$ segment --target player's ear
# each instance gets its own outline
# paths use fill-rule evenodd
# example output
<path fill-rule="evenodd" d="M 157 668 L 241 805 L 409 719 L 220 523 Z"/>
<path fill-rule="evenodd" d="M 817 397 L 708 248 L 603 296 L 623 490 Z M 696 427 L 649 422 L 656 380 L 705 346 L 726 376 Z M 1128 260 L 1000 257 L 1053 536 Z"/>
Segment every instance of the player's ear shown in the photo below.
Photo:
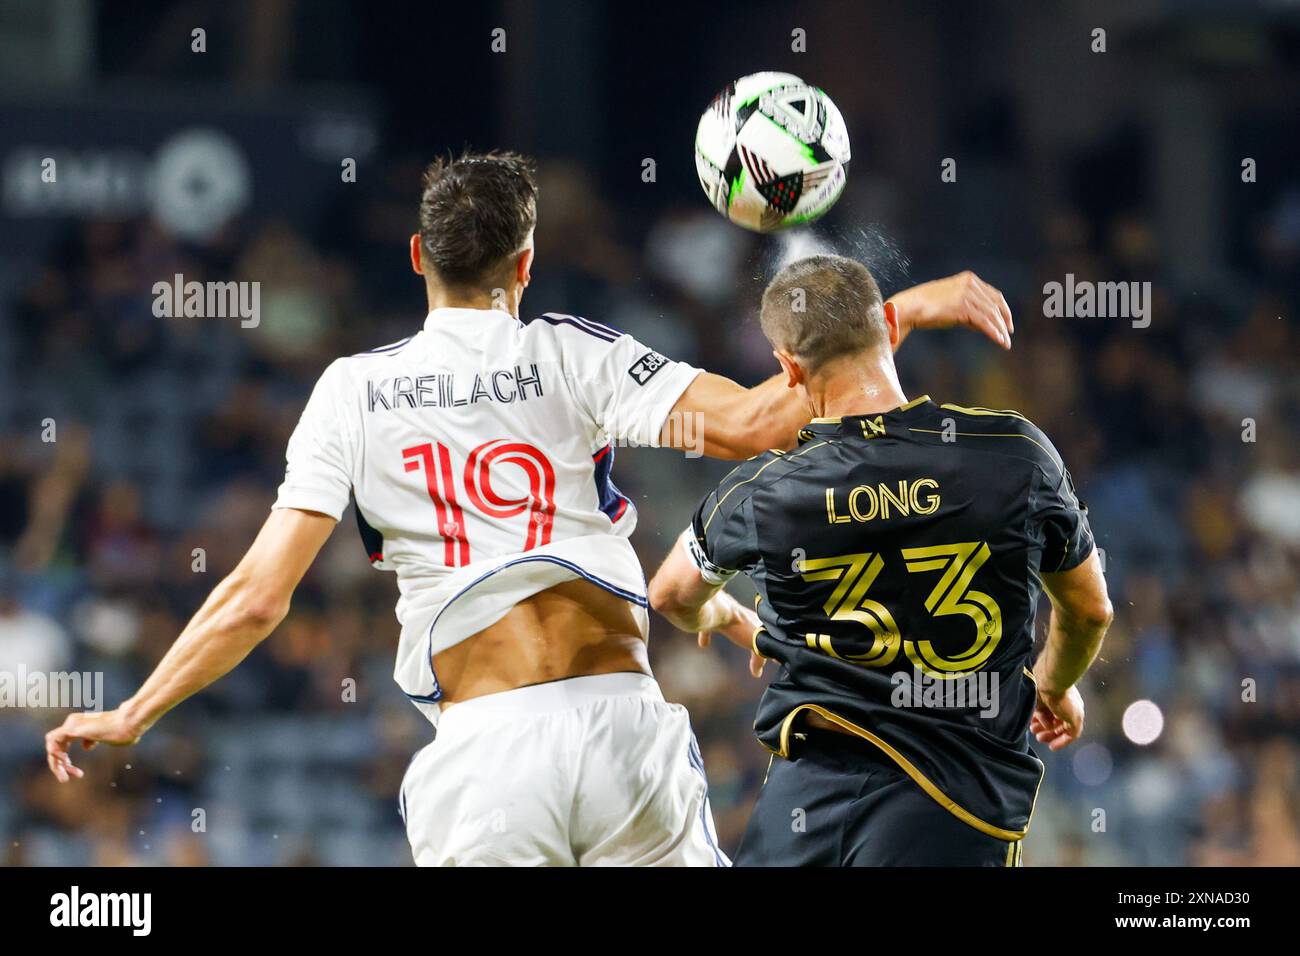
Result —
<path fill-rule="evenodd" d="M 410 251 L 410 260 L 414 272 L 423 275 L 423 270 L 421 260 L 421 245 L 419 233 L 411 235 L 409 243 Z"/>
<path fill-rule="evenodd" d="M 885 301 L 883 305 L 885 323 L 891 348 L 896 349 L 900 340 L 900 329 L 897 308 L 893 301 Z"/>
<path fill-rule="evenodd" d="M 516 279 L 521 288 L 525 288 L 529 285 L 531 278 L 531 267 L 534 257 L 534 248 L 531 244 L 520 253 L 516 265 Z"/>
<path fill-rule="evenodd" d="M 787 377 L 787 387 L 793 388 L 805 381 L 804 371 L 793 356 L 781 350 L 773 350 L 773 354 L 781 366 Z"/>

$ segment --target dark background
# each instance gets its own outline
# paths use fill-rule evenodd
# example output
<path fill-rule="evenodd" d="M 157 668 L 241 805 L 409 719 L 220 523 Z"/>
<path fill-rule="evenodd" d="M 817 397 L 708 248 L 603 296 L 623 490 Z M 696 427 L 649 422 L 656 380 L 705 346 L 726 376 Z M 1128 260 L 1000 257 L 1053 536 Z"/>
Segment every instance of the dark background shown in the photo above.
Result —
<path fill-rule="evenodd" d="M 754 318 L 759 291 L 777 259 L 819 243 L 866 258 L 888 290 L 971 267 L 1005 291 L 1017 318 L 1011 354 L 960 332 L 913 336 L 899 356 L 906 389 L 944 401 L 1019 409 L 1048 431 L 1069 463 L 1105 554 L 1117 621 L 1087 684 L 1088 736 L 1049 763 L 1025 856 L 1026 864 L 1300 864 L 1297 725 L 1300 721 L 1300 350 L 1295 320 L 1300 276 L 1300 8 L 1286 3 L 1102 2 L 619 4 L 257 2 L 97 3 L 90 0 L 0 0 L 0 671 L 102 671 L 109 707 L 131 692 L 253 536 L 282 477 L 284 444 L 315 378 L 332 358 L 404 337 L 423 320 L 423 287 L 405 263 L 422 165 L 442 151 L 503 146 L 539 156 L 542 188 L 535 276 L 523 309 L 580 313 L 628 330 L 662 351 L 752 384 L 775 370 Z M 407 760 L 431 731 L 389 679 L 397 635 L 392 578 L 370 570 L 346 516 L 277 632 L 231 677 L 174 711 L 138 747 L 83 756 L 87 779 L 59 788 L 45 770 L 40 738 L 62 712 L 0 708 L 0 859 L 10 863 L 409 863 L 394 794 Z M 816 228 L 767 239 L 742 233 L 707 207 L 690 154 L 698 113 L 728 80 L 763 69 L 789 70 L 826 89 L 846 116 L 854 151 L 845 197 Z M 760 686 L 724 647 L 706 653 L 656 619 L 651 654 L 667 696 L 687 704 L 699 732 L 723 843 L 733 849 L 767 761 L 748 730 Z M 620 450 L 615 478 L 641 509 L 635 545 L 654 566 L 723 466 L 650 450 Z M 154 318 L 152 285 L 179 272 L 188 279 L 260 281 L 262 321 Z M 1043 283 L 1076 279 L 1153 282 L 1153 322 L 1045 317 Z M 1164 732 L 1146 747 L 1128 738 L 1121 717 L 1139 699 L 1160 707 Z M 57 159 L 58 181 L 40 182 L 42 158 Z M 957 160 L 957 183 L 939 180 L 944 158 Z M 341 182 L 342 159 L 357 160 L 357 182 Z M 206 29 L 207 52 L 191 51 L 193 28 Z M 1106 53 L 1092 52 L 1094 28 L 1106 29 Z M 792 30 L 805 30 L 807 52 L 792 52 Z M 1256 160 L 1257 181 L 1242 182 L 1244 158 Z M 205 549 L 206 572 L 192 571 L 193 548 Z M 506 30 L 506 52 L 491 52 L 496 27 Z"/>

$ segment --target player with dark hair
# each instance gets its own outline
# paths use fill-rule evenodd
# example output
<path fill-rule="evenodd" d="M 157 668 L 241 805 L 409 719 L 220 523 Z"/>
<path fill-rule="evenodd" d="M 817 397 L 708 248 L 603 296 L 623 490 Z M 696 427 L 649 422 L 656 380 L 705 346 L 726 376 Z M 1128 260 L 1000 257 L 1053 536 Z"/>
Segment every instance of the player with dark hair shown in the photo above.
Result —
<path fill-rule="evenodd" d="M 649 587 L 652 605 L 682 629 L 702 631 L 732 600 L 721 589 L 736 573 L 747 572 L 758 589 L 760 626 L 747 641 L 756 674 L 771 659 L 779 669 L 760 701 L 754 730 L 774 757 L 737 856 L 737 865 L 1017 865 L 1044 768 L 1026 741 L 1030 729 L 1054 751 L 1079 737 L 1084 711 L 1077 684 L 1097 654 L 1112 613 L 1089 525 L 1062 460 L 1042 431 L 1016 412 L 935 404 L 925 396 L 908 401 L 900 386 L 891 355 L 901 333 L 896 303 L 884 302 L 867 267 L 839 256 L 816 256 L 787 265 L 763 293 L 761 320 L 789 386 L 812 416 L 794 452 L 770 451 L 740 465 L 703 502 Z M 1035 609 L 1043 587 L 1053 603 L 1047 642 L 1031 673 Z"/>
<path fill-rule="evenodd" d="M 648 667 L 645 577 L 629 541 L 636 511 L 610 477 L 615 442 L 682 447 L 696 436 L 672 425 L 686 415 L 703 417 L 702 453 L 737 459 L 793 441 L 802 409 L 777 378 L 751 389 L 665 357 L 606 325 L 558 312 L 521 322 L 519 306 L 533 267 L 537 188 L 529 160 L 512 153 L 487 153 L 434 162 L 426 174 L 409 261 L 424 281 L 428 310 L 421 329 L 400 341 L 333 362 L 318 381 L 288 446 L 286 475 L 269 518 L 238 567 L 219 584 L 139 691 L 114 711 L 71 716 L 47 737 L 48 766 L 61 782 L 83 773 L 68 758 L 73 741 L 132 744 L 172 707 L 233 669 L 287 614 L 293 591 L 352 499 L 371 564 L 397 574 L 401 631 L 394 678 L 437 729 L 436 740 L 415 757 L 401 786 L 401 807 L 419 864 L 719 864 L 700 756 L 684 708 L 665 702 Z M 966 274 L 918 286 L 895 299 L 907 328 L 967 324 L 1009 345 L 1009 315 L 998 291 Z M 750 613 L 732 608 L 706 624 L 733 637 L 751 630 Z"/>

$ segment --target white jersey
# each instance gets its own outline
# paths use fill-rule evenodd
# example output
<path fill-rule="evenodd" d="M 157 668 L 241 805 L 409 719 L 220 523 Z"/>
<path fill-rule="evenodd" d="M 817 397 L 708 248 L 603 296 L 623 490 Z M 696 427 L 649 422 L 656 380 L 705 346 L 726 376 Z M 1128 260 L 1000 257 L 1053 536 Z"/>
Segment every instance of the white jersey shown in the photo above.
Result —
<path fill-rule="evenodd" d="M 436 723 L 440 691 L 431 656 L 486 628 L 526 597 L 567 580 L 583 578 L 635 604 L 643 637 L 648 626 L 645 578 L 628 538 L 635 525 L 635 509 L 609 479 L 616 443 L 656 445 L 669 411 L 700 370 L 665 358 L 626 334 L 580 317 L 549 313 L 525 324 L 502 310 L 436 309 L 426 318 L 423 330 L 406 340 L 333 362 L 319 379 L 287 447 L 287 473 L 273 507 L 309 510 L 340 518 L 354 495 L 361 532 L 373 566 L 396 572 L 400 595 L 396 610 L 402 628 L 394 677 L 407 695 Z"/>

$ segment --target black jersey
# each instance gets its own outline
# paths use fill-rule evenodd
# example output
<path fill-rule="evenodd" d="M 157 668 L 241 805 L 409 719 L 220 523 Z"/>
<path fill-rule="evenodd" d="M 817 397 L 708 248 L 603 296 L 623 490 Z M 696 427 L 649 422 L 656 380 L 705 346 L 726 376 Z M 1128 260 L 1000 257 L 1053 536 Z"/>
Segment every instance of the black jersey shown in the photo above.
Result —
<path fill-rule="evenodd" d="M 1026 833 L 1043 768 L 1027 743 L 1036 694 L 1029 665 L 1041 573 L 1068 570 L 1083 562 L 1093 550 L 1092 533 L 1060 456 L 1039 428 L 1017 413 L 937 404 L 924 397 L 884 414 L 816 420 L 801 430 L 796 451 L 767 453 L 741 464 L 699 506 L 688 541 L 696 566 L 714 584 L 737 570 L 750 574 L 759 592 L 755 651 L 781 666 L 760 702 L 754 729 L 764 746 L 782 756 L 789 755 L 800 712 L 812 711 L 874 743 L 939 803 L 976 828 L 1005 840 L 1017 839 Z"/>

